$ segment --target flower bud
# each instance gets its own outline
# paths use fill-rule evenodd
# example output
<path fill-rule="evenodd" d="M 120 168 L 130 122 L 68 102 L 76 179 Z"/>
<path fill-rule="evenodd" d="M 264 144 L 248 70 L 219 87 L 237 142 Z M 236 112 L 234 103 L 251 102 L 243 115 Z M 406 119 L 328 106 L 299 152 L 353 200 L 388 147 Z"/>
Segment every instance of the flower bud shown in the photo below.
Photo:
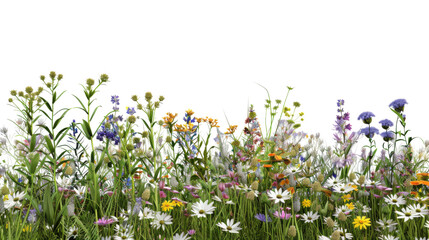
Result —
<path fill-rule="evenodd" d="M 365 176 L 363 175 L 361 175 L 358 180 L 357 182 L 361 185 L 363 185 L 365 182 Z"/>
<path fill-rule="evenodd" d="M 130 115 L 128 118 L 128 122 L 133 123 L 137 122 L 136 121 L 136 117 L 134 115 Z"/>
<path fill-rule="evenodd" d="M 40 78 L 43 82 L 45 80 L 45 76 L 43 75 L 41 75 Z"/>
<path fill-rule="evenodd" d="M 311 183 L 309 178 L 304 178 L 301 183 L 303 185 L 307 187 L 309 187 Z"/>
<path fill-rule="evenodd" d="M 142 199 L 146 201 L 148 201 L 150 197 L 151 194 L 150 189 L 145 189 L 143 193 L 142 194 Z"/>
<path fill-rule="evenodd" d="M 341 211 L 338 215 L 338 219 L 341 221 L 346 221 L 347 220 L 347 216 L 342 212 Z"/>
<path fill-rule="evenodd" d="M 334 209 L 335 208 L 333 204 L 329 203 L 328 208 L 330 211 L 333 211 Z"/>
<path fill-rule="evenodd" d="M 326 221 L 327 225 L 329 228 L 333 228 L 335 225 L 335 223 L 331 217 L 328 217 Z"/>
<path fill-rule="evenodd" d="M 6 195 L 10 194 L 10 192 L 6 185 L 4 185 L 1 189 L 1 193 L 2 195 Z"/>
<path fill-rule="evenodd" d="M 70 166 L 69 165 L 66 169 L 65 174 L 70 176 L 71 175 L 73 174 L 73 168 Z"/>
<path fill-rule="evenodd" d="M 166 138 L 166 142 L 168 142 L 168 143 L 172 141 L 172 140 L 171 136 L 167 136 Z"/>
<path fill-rule="evenodd" d="M 143 105 L 141 104 L 137 104 L 137 108 L 138 110 L 142 110 L 143 109 Z"/>
<path fill-rule="evenodd" d="M 93 79 L 89 78 L 88 78 L 86 82 L 88 86 L 90 86 L 94 85 L 95 81 Z"/>
<path fill-rule="evenodd" d="M 159 101 L 162 102 L 165 98 L 163 96 L 159 96 Z"/>
<path fill-rule="evenodd" d="M 354 181 L 356 178 L 356 174 L 352 172 L 349 176 L 349 180 L 352 181 Z"/>
<path fill-rule="evenodd" d="M 132 151 L 134 149 L 134 145 L 132 144 L 128 144 L 127 143 L 126 148 L 128 151 Z"/>
<path fill-rule="evenodd" d="M 341 238 L 341 232 L 337 230 L 336 232 L 335 230 L 331 236 L 331 240 L 340 240 Z"/>
<path fill-rule="evenodd" d="M 15 90 L 11 90 L 11 92 L 10 92 L 12 96 L 16 96 L 17 95 L 17 91 Z"/>
<path fill-rule="evenodd" d="M 132 95 L 131 99 L 134 101 L 137 101 L 138 99 L 137 95 Z"/>
<path fill-rule="evenodd" d="M 155 108 L 159 108 L 160 104 L 160 102 L 156 101 L 154 104 Z"/>
<path fill-rule="evenodd" d="M 147 131 L 144 131 L 142 134 L 143 139 L 144 138 L 147 138 L 149 134 Z"/>
<path fill-rule="evenodd" d="M 18 96 L 23 97 L 24 96 L 24 92 L 20 91 L 18 92 Z"/>
<path fill-rule="evenodd" d="M 110 77 L 106 74 L 102 74 L 100 77 L 101 82 L 107 82 L 109 78 Z"/>
<path fill-rule="evenodd" d="M 254 181 L 251 185 L 251 189 L 254 190 L 258 190 L 258 186 L 259 182 L 258 181 Z"/>
<path fill-rule="evenodd" d="M 9 97 L 8 102 L 12 103 L 14 101 L 12 100 L 14 99 L 10 98 Z"/>
<path fill-rule="evenodd" d="M 56 75 L 57 74 L 53 71 L 51 71 L 49 75 L 52 80 L 54 80 L 54 79 Z"/>
<path fill-rule="evenodd" d="M 294 225 L 291 225 L 289 228 L 287 233 L 289 237 L 295 237 L 297 233 L 296 228 Z"/>
<path fill-rule="evenodd" d="M 63 77 L 62 73 L 61 75 L 60 73 L 57 77 L 58 81 L 60 81 Z"/>
<path fill-rule="evenodd" d="M 255 197 L 255 194 L 253 190 L 246 193 L 246 198 L 253 201 Z"/>
<path fill-rule="evenodd" d="M 152 98 L 152 93 L 150 92 L 146 92 L 145 94 L 145 98 L 148 103 Z"/>

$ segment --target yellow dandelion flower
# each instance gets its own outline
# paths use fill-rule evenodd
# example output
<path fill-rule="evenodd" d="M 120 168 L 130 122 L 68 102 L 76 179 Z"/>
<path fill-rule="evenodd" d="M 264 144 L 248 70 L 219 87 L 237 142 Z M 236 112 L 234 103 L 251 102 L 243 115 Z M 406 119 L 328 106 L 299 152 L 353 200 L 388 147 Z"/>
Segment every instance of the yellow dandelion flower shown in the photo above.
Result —
<path fill-rule="evenodd" d="M 311 200 L 307 199 L 304 199 L 302 202 L 302 206 L 305 208 L 307 208 L 311 206 Z"/>
<path fill-rule="evenodd" d="M 175 200 L 173 200 L 173 206 L 178 206 L 179 207 L 183 206 L 183 203 L 179 201 Z"/>
<path fill-rule="evenodd" d="M 367 229 L 367 227 L 371 226 L 371 223 L 370 218 L 368 218 L 364 216 L 358 216 L 354 219 L 353 226 L 354 224 L 354 228 L 358 228 L 359 227 L 361 231 L 362 228 Z"/>
<path fill-rule="evenodd" d="M 168 211 L 173 209 L 174 207 L 173 202 L 166 200 L 162 203 L 161 209 L 162 207 L 162 211 Z"/>

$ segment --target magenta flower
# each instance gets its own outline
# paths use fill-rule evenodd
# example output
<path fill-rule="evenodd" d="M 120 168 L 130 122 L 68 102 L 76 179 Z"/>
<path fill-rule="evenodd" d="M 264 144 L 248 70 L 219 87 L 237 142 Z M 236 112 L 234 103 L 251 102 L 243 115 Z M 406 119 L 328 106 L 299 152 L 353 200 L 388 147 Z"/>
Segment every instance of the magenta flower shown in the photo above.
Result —
<path fill-rule="evenodd" d="M 280 214 L 278 211 L 274 212 L 274 214 L 273 215 L 278 218 L 283 219 L 284 219 L 288 220 L 291 216 L 291 214 L 287 213 L 283 210 L 282 210 Z"/>
<path fill-rule="evenodd" d="M 102 217 L 104 218 L 102 218 L 97 221 L 93 223 L 96 224 L 100 226 L 105 226 L 111 224 L 115 222 L 115 220 L 108 218 Z"/>
<path fill-rule="evenodd" d="M 165 192 L 161 191 L 159 191 L 160 198 L 166 198 L 167 196 Z"/>

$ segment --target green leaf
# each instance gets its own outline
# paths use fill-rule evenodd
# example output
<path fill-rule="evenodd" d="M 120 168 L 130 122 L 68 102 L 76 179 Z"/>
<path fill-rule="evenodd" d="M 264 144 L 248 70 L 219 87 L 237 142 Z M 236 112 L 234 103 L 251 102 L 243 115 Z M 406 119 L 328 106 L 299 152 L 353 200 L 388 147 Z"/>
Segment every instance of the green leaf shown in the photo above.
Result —
<path fill-rule="evenodd" d="M 50 111 L 52 112 L 52 108 L 51 105 L 46 101 L 48 100 L 46 100 L 42 97 L 39 98 L 44 102 L 44 103 L 49 110 Z"/>
<path fill-rule="evenodd" d="M 49 152 L 52 153 L 55 151 L 55 150 L 52 143 L 50 138 L 48 136 L 44 136 L 45 142 L 46 142 L 46 146 Z"/>
<path fill-rule="evenodd" d="M 94 116 L 97 111 L 97 109 L 101 106 L 97 106 L 94 110 L 90 118 L 90 120 L 91 122 Z"/>
<path fill-rule="evenodd" d="M 56 96 L 56 92 L 54 92 L 52 96 L 52 103 L 55 103 L 57 99 Z"/>
<path fill-rule="evenodd" d="M 81 109 L 87 114 L 88 114 L 88 110 L 86 108 L 79 98 L 74 95 L 73 95 L 78 101 L 82 107 L 83 108 L 79 108 Z"/>
<path fill-rule="evenodd" d="M 35 134 L 31 136 L 30 145 L 29 152 L 33 152 L 35 149 L 36 143 L 36 139 L 37 135 Z"/>

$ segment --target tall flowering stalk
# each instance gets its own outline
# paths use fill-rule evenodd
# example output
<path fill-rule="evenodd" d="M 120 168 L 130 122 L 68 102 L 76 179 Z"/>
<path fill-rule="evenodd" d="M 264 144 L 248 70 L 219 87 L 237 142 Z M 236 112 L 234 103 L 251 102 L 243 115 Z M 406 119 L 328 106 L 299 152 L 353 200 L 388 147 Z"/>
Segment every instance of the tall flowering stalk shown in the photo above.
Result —
<path fill-rule="evenodd" d="M 350 120 L 350 116 L 349 112 L 344 112 L 344 101 L 345 100 L 341 99 L 337 101 L 337 108 L 338 106 L 337 112 L 340 114 L 336 116 L 336 120 L 334 126 L 336 132 L 334 134 L 334 138 L 339 145 L 340 146 L 333 151 L 337 156 L 337 160 L 333 163 L 335 168 L 341 169 L 341 173 L 340 177 L 345 178 L 348 174 L 350 166 L 353 162 L 354 154 L 350 152 L 352 145 L 356 143 L 359 136 L 354 132 L 349 133 L 352 129 L 352 125 L 348 122 Z"/>
<path fill-rule="evenodd" d="M 372 160 L 374 157 L 377 151 L 376 144 L 374 140 L 374 135 L 379 133 L 378 129 L 374 127 L 371 127 L 372 118 L 376 116 L 371 112 L 364 112 L 359 115 L 358 120 L 362 120 L 364 124 L 368 125 L 368 127 L 360 129 L 359 133 L 364 135 L 368 138 L 369 144 L 364 146 L 365 147 L 369 148 L 370 151 L 369 154 L 365 160 L 365 164 L 367 161 L 368 165 L 364 168 L 363 174 L 367 174 L 367 172 L 370 177 L 371 173 L 371 166 Z"/>

